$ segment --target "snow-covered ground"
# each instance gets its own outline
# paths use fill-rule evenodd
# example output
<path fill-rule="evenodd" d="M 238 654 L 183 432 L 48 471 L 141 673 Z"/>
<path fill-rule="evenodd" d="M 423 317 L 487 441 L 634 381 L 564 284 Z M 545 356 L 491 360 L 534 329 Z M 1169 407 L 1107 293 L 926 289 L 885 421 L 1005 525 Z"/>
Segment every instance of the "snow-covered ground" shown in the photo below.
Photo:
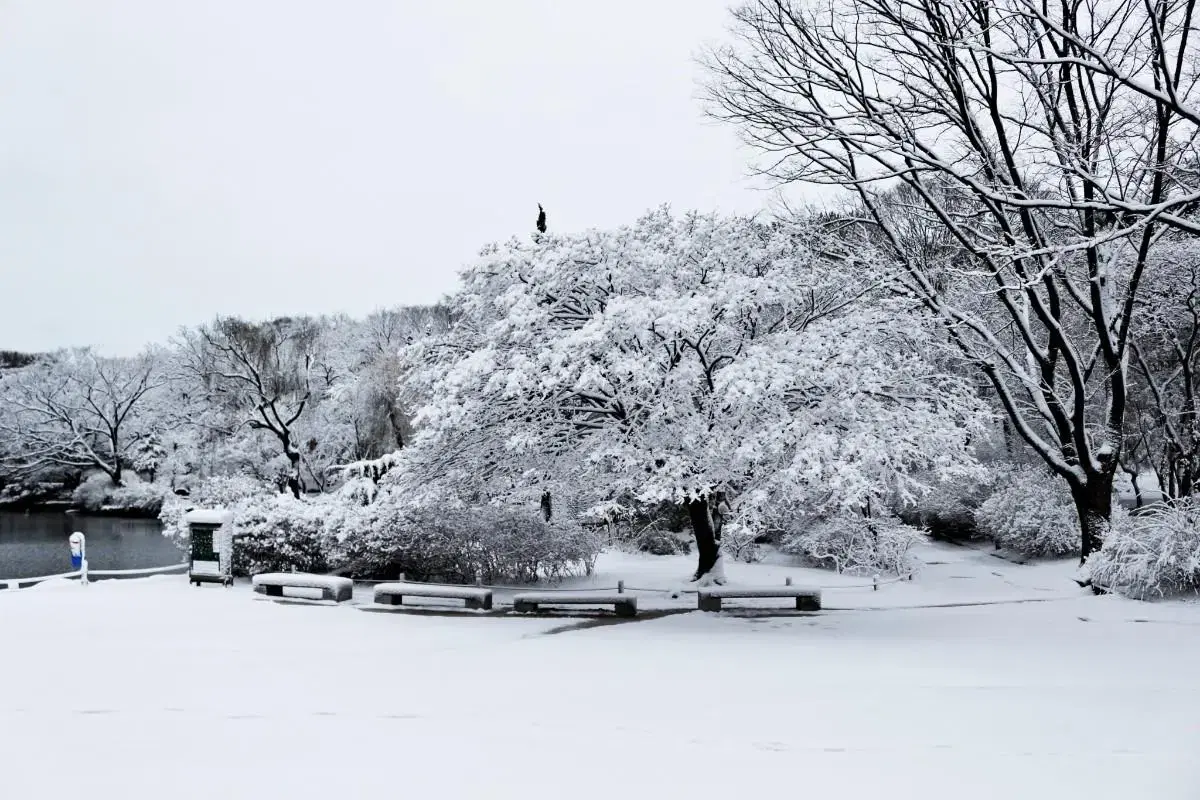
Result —
<path fill-rule="evenodd" d="M 914 582 L 826 592 L 827 611 L 812 616 L 748 617 L 691 613 L 571 630 L 572 621 L 464 614 L 443 616 L 365 610 L 366 592 L 352 606 L 272 602 L 239 588 L 189 587 L 181 576 L 0 592 L 0 797 L 311 798 L 560 798 L 795 797 L 830 798 L 1200 798 L 1200 604 L 1145 604 L 1085 594 L 1069 583 L 1071 563 L 1018 567 L 979 550 L 932 546 L 920 552 L 927 564 Z M 674 581 L 690 559 L 605 555 L 592 583 L 660 587 Z M 861 584 L 861 580 L 773 565 L 728 565 L 738 581 Z M 690 605 L 663 594 L 644 606 Z"/>

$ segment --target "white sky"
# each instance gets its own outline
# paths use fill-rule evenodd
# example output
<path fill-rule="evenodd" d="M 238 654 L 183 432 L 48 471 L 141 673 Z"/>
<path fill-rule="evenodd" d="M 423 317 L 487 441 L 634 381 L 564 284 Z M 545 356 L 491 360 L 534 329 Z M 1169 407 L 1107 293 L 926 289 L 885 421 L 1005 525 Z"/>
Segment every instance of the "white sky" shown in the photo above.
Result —
<path fill-rule="evenodd" d="M 381 306 L 433 301 L 455 286 L 457 270 L 487 242 L 530 233 L 540 201 L 558 231 L 620 224 L 663 202 L 685 208 L 755 211 L 769 203 L 770 195 L 747 177 L 748 154 L 731 129 L 702 118 L 694 57 L 703 44 L 724 38 L 728 0 L 154 0 L 3 0 L 0 4 L 0 349 L 38 350 L 91 343 L 110 353 L 130 353 L 219 313 L 259 318 L 284 313 L 364 313 Z"/>

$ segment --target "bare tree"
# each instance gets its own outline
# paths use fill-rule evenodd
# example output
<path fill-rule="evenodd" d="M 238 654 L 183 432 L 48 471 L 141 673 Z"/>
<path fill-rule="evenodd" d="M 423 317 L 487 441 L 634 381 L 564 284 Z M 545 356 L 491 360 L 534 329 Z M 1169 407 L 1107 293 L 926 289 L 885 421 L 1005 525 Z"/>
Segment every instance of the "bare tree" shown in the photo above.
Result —
<path fill-rule="evenodd" d="M 1126 437 L 1128 455 L 1123 459 L 1136 467 L 1152 466 L 1157 474 L 1162 495 L 1169 500 L 1189 497 L 1200 483 L 1200 250 L 1192 240 L 1168 245 L 1156 260 L 1135 311 L 1140 334 L 1132 344 L 1135 386 L 1131 398 L 1134 418 Z"/>
<path fill-rule="evenodd" d="M 139 448 L 156 433 L 147 416 L 148 398 L 168 380 L 158 359 L 150 353 L 136 358 L 102 358 L 87 349 L 61 353 L 12 372 L 0 382 L 0 431 L 8 440 L 6 459 L 17 472 L 35 471 L 53 466 L 82 470 L 95 469 L 107 474 L 115 486 L 122 486 L 124 469 L 134 463 Z"/>
<path fill-rule="evenodd" d="M 945 323 L 946 334 L 961 354 L 987 376 L 1016 431 L 1070 487 L 1081 522 L 1083 558 L 1099 548 L 1110 518 L 1113 478 L 1119 462 L 1126 411 L 1133 311 L 1150 257 L 1165 231 L 1200 232 L 1192 214 L 1200 195 L 1193 164 L 1200 109 L 1193 102 L 1196 74 L 1191 35 L 1196 0 L 818 0 L 754 0 L 735 12 L 738 43 L 709 54 L 711 114 L 737 124 L 748 140 L 767 156 L 762 172 L 780 181 L 830 184 L 848 190 L 863 218 L 890 250 L 902 286 Z M 957 252 L 934 265 L 905 248 L 897 216 L 949 233 Z M 897 210 L 893 188 L 899 183 L 913 200 Z M 960 302 L 964 285 L 977 301 Z"/>
<path fill-rule="evenodd" d="M 214 403 L 233 420 L 227 431 L 231 433 L 241 427 L 267 432 L 277 439 L 290 466 L 285 486 L 298 499 L 304 491 L 301 446 L 294 429 L 312 398 L 311 376 L 317 361 L 316 352 L 320 337 L 319 327 L 311 320 L 283 318 L 260 324 L 249 323 L 239 319 L 218 317 L 211 325 L 185 332 L 180 343 L 185 369 Z"/>

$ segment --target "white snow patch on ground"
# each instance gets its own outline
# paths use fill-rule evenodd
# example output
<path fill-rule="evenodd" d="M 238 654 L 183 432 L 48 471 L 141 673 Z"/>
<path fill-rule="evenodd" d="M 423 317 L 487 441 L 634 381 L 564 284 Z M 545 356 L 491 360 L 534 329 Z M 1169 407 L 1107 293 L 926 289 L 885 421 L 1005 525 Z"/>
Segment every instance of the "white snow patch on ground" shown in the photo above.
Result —
<path fill-rule="evenodd" d="M 675 798 L 679 797 L 948 798 L 1197 798 L 1200 789 L 1200 604 L 1142 604 L 1088 595 L 1064 582 L 1073 567 L 1067 561 L 1022 568 L 970 549 L 929 547 L 920 554 L 929 564 L 914 583 L 827 593 L 826 604 L 855 609 L 802 617 L 745 619 L 699 612 L 540 636 L 563 620 L 369 613 L 353 606 L 272 602 L 239 588 L 191 587 L 179 576 L 0 592 L 0 797 L 241 798 L 417 797 L 428 798 Z M 689 560 L 606 555 L 591 585 L 677 580 Z M 862 583 L 830 574 L 729 563 L 731 581 Z M 1048 602 L 905 609 L 930 603 L 1021 600 L 1049 598 Z"/>

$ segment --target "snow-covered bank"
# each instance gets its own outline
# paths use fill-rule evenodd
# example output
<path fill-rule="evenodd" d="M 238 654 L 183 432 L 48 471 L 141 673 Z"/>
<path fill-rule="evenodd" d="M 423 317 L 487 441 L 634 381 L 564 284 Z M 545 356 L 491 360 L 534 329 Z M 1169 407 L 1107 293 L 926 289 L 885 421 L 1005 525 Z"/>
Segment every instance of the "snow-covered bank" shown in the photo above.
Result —
<path fill-rule="evenodd" d="M 81 787 L 121 797 L 365 797 L 368 793 L 443 798 L 576 798 L 765 797 L 799 793 L 842 798 L 1192 798 L 1200 781 L 1200 686 L 1194 676 L 1200 657 L 1200 606 L 1182 603 L 1144 604 L 1076 592 L 1049 602 L 946 608 L 834 611 L 811 617 L 741 619 L 698 613 L 542 636 L 562 620 L 365 613 L 354 607 L 272 603 L 245 589 L 190 588 L 182 577 L 161 577 L 81 586 L 66 583 L 0 594 L 0 638 L 5 653 L 0 710 L 0 795 L 17 798 L 74 797 Z M 1019 597 L 1053 585 L 1061 564 L 1017 568 L 971 597 L 960 585 L 985 580 L 969 551 L 962 561 L 930 566 L 919 580 L 862 595 L 880 605 L 943 598 Z M 597 582 L 611 572 L 666 570 L 667 559 L 605 558 Z M 744 577 L 766 581 L 787 567 L 730 565 Z"/>

